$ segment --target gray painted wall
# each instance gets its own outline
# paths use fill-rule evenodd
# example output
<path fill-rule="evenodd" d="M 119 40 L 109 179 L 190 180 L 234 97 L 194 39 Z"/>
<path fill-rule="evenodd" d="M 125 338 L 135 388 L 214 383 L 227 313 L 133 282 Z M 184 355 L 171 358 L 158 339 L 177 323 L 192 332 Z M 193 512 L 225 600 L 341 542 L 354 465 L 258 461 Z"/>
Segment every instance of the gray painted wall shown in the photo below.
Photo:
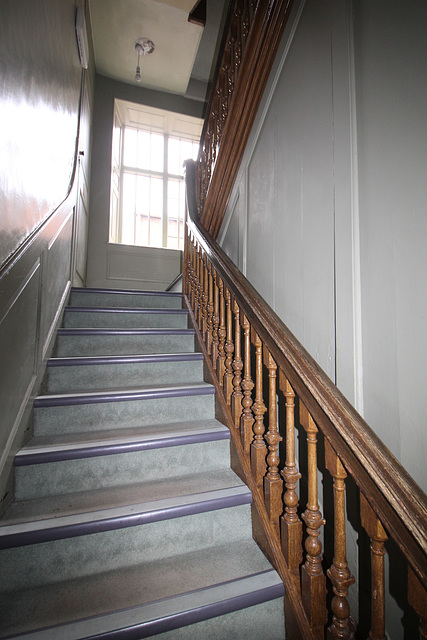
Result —
<path fill-rule="evenodd" d="M 2 366 L 0 373 L 0 509 L 11 497 L 9 480 L 12 458 L 16 450 L 29 435 L 32 400 L 41 382 L 47 358 L 51 350 L 55 330 L 68 295 L 77 247 L 73 242 L 73 231 L 77 224 L 76 212 L 78 164 L 76 151 L 83 151 L 81 170 L 89 176 L 90 160 L 90 123 L 93 98 L 93 56 L 90 71 L 81 72 L 74 27 L 76 0 L 1 0 L 0 55 L 1 66 L 0 109 L 2 125 L 0 166 L 0 211 L 1 229 L 0 252 L 0 342 Z M 79 129 L 79 105 L 81 85 L 87 97 L 80 124 L 79 145 L 75 142 Z M 84 243 L 85 228 L 80 236 Z"/>
<path fill-rule="evenodd" d="M 153 91 L 119 82 L 97 74 L 95 80 L 95 109 L 96 117 L 93 124 L 93 156 L 95 160 L 92 172 L 90 194 L 89 244 L 88 253 L 87 286 L 132 289 L 165 289 L 181 270 L 181 252 L 172 250 L 138 247 L 109 243 L 109 225 L 112 139 L 114 108 L 114 102 L 116 98 L 198 117 L 203 117 L 203 103 L 176 95 Z"/>
<path fill-rule="evenodd" d="M 219 238 L 226 251 L 421 486 L 427 488 L 427 472 L 424 460 L 427 443 L 423 390 L 427 365 L 427 300 L 426 296 L 427 186 L 426 177 L 427 143 L 427 49 L 425 43 L 427 4 L 422 0 L 412 2 L 369 0 L 299 0 L 294 7 L 229 204 Z M 391 638 L 399 638 L 402 614 L 394 594 L 388 600 L 388 626 Z M 361 540 L 358 530 L 348 527 L 348 558 L 355 576 Z M 393 594 L 407 579 L 395 572 L 389 588 Z M 358 614 L 357 591 L 352 587 L 350 597 L 354 616 Z M 366 618 L 361 601 L 362 618 Z"/>
<path fill-rule="evenodd" d="M 410 12 L 404 2 L 394 0 L 385 6 L 380 2 L 316 2 L 309 0 L 296 3 L 231 199 L 219 238 L 222 245 L 326 372 L 332 378 L 423 488 L 427 487 L 427 474 L 421 453 L 426 447 L 422 387 L 427 360 L 427 302 L 425 293 L 427 222 L 426 210 L 427 106 L 426 70 L 427 56 L 422 28 L 427 24 L 427 5 L 420 1 L 412 3 Z"/>

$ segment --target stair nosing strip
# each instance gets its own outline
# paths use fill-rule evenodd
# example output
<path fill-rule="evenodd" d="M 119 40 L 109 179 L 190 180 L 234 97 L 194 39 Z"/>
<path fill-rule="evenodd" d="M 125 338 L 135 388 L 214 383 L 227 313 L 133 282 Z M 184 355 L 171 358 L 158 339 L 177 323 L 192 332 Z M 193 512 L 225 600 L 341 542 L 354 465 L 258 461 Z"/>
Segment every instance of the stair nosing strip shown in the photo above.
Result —
<path fill-rule="evenodd" d="M 57 329 L 57 335 L 128 335 L 195 335 L 195 330 L 190 328 L 96 328 L 74 327 L 63 327 Z"/>
<path fill-rule="evenodd" d="M 188 315 L 188 309 L 172 308 L 150 308 L 128 307 L 102 307 L 80 306 L 67 306 L 64 310 L 67 314 L 68 312 L 75 313 L 95 313 L 134 314 L 138 314 L 148 315 L 152 314 L 165 315 L 172 315 L 176 314 L 181 315 Z"/>
<path fill-rule="evenodd" d="M 47 362 L 47 367 L 81 366 L 90 365 L 119 364 L 146 363 L 200 361 L 204 360 L 202 352 L 184 352 L 182 353 L 173 353 L 129 355 L 94 356 L 60 357 L 50 358 Z"/>
<path fill-rule="evenodd" d="M 72 406 L 90 404 L 99 404 L 113 402 L 119 402 L 178 397 L 205 395 L 215 395 L 215 387 L 206 383 L 196 383 L 193 385 L 189 385 L 178 387 L 157 387 L 142 389 L 115 390 L 72 394 L 57 394 L 37 396 L 34 400 L 33 404 L 34 408 L 42 408 L 62 406 Z"/>
<path fill-rule="evenodd" d="M 115 294 L 138 295 L 154 296 L 171 297 L 182 297 L 182 293 L 178 292 L 155 291 L 151 290 L 143 291 L 145 290 L 126 290 L 99 288 L 71 287 L 71 292 L 88 294 L 93 293 L 105 293 L 115 295 Z"/>
<path fill-rule="evenodd" d="M 56 640 L 61 630 L 61 640 L 131 640 L 148 637 L 222 615 L 284 596 L 285 590 L 283 583 L 273 568 L 220 583 L 137 606 L 42 629 L 13 637 L 31 640 Z M 103 621 L 103 628 L 99 627 Z"/>
<path fill-rule="evenodd" d="M 57 540 L 65 539 L 148 524 L 248 504 L 252 503 L 252 494 L 246 485 L 238 485 L 231 487 L 170 498 L 167 498 L 105 509 L 95 510 L 69 515 L 51 517 L 46 519 L 0 526 L 0 549 L 13 548 Z"/>
<path fill-rule="evenodd" d="M 179 432 L 173 435 L 152 436 L 144 438 L 138 437 L 126 438 L 115 440 L 111 439 L 97 442 L 61 445 L 51 445 L 44 447 L 24 447 L 15 455 L 14 466 L 18 467 L 37 464 L 41 464 L 109 455 L 164 448 L 230 439 L 230 430 L 221 424 L 222 427 L 202 429 L 191 433 Z"/>

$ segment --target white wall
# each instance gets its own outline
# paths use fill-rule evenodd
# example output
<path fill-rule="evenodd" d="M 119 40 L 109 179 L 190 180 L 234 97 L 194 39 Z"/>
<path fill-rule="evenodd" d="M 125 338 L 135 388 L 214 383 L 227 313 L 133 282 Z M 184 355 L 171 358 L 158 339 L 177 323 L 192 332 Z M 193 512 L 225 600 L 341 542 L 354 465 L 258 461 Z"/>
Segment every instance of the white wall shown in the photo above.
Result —
<path fill-rule="evenodd" d="M 427 205 L 427 82 L 427 49 L 426 45 L 427 3 L 421 0 L 406 3 L 402 0 L 298 0 L 294 6 L 230 200 L 219 238 L 225 250 L 425 491 L 427 484 L 427 472 L 424 457 L 427 446 L 424 403 L 427 362 Z M 400 638 L 402 611 L 393 592 L 406 583 L 406 568 L 401 576 L 395 570 L 387 605 L 389 637 Z M 357 578 L 361 540 L 358 525 L 350 515 L 347 545 L 350 568 Z M 367 623 L 366 611 L 355 586 L 350 593 L 352 614 Z M 358 510 L 352 503 L 348 511 Z"/>
<path fill-rule="evenodd" d="M 427 255 L 424 249 L 427 238 L 427 182 L 425 178 L 427 151 L 427 93 L 426 86 L 427 58 L 423 29 L 427 24 L 427 5 L 420 0 L 412 3 L 410 11 L 404 1 L 380 2 L 305 1 L 296 2 L 230 202 L 219 238 L 226 250 L 298 338 L 423 488 L 427 487 L 427 475 L 422 453 L 427 447 L 422 388 L 427 364 L 427 308 L 426 289 Z"/>

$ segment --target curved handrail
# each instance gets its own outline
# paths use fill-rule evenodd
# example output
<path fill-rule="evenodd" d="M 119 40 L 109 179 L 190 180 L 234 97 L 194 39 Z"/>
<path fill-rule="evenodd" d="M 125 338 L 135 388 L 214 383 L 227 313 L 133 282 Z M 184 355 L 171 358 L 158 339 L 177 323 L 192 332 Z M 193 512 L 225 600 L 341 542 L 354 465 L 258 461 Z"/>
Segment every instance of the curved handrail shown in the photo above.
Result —
<path fill-rule="evenodd" d="M 395 540 L 423 585 L 427 588 L 426 556 L 427 552 L 427 497 L 407 472 L 281 320 L 204 228 L 198 218 L 196 195 L 196 165 L 194 161 L 186 161 L 186 180 L 188 215 L 187 225 L 215 269 L 249 321 L 289 380 L 291 384 L 341 459 L 343 463 L 391 536 Z"/>

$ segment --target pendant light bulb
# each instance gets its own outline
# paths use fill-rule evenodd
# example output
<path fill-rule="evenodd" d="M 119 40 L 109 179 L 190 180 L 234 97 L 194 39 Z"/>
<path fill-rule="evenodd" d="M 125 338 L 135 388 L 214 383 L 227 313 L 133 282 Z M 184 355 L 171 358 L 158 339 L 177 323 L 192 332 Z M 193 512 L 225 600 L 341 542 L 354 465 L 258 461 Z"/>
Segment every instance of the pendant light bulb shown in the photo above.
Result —
<path fill-rule="evenodd" d="M 140 58 L 141 54 L 142 56 L 151 54 L 154 51 L 155 47 L 153 42 L 147 38 L 141 36 L 135 43 L 135 50 L 137 54 L 137 62 L 135 78 L 135 82 L 140 83 L 142 78 L 141 77 Z"/>

